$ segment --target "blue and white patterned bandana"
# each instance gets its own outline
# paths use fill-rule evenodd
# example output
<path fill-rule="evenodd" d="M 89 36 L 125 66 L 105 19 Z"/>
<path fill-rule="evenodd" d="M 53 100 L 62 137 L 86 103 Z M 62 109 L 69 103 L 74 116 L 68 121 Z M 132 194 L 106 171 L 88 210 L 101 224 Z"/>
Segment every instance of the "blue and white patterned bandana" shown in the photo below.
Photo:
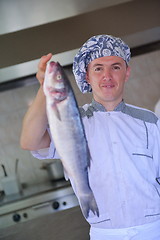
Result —
<path fill-rule="evenodd" d="M 73 62 L 73 71 L 77 84 L 79 88 L 82 93 L 90 92 L 92 91 L 91 86 L 87 83 L 86 78 L 86 73 L 88 64 L 95 59 L 106 56 L 117 56 L 123 58 L 126 63 L 128 64 L 131 56 L 130 49 L 120 38 L 118 38 L 108 35 L 98 35 L 92 37 L 83 44 L 76 55 Z"/>

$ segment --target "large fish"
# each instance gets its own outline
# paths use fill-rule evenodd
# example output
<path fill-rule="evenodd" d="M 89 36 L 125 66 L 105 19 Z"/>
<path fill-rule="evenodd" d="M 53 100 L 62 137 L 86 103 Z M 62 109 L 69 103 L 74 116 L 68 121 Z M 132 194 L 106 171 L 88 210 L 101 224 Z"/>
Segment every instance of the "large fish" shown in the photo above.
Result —
<path fill-rule="evenodd" d="M 99 216 L 98 208 L 92 191 L 89 185 L 88 174 L 88 169 L 90 162 L 90 157 L 87 143 L 86 139 L 83 125 L 75 97 L 69 81 L 63 69 L 59 63 L 51 62 L 47 64 L 43 89 L 46 96 L 46 104 L 48 120 L 52 137 L 57 151 L 59 154 L 65 171 L 73 183 L 77 197 L 78 197 L 81 208 L 84 215 L 87 219 L 90 209 L 95 215 Z"/>

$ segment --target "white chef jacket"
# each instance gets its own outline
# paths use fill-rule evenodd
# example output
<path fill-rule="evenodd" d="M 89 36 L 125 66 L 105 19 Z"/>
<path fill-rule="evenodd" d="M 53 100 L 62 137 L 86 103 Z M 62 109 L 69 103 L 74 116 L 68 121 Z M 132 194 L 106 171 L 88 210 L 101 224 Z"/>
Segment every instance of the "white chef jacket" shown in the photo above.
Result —
<path fill-rule="evenodd" d="M 89 182 L 99 208 L 99 217 L 90 212 L 89 216 L 87 220 L 92 227 L 113 229 L 130 227 L 153 222 L 160 219 L 160 184 L 158 183 L 160 175 L 160 119 L 151 111 L 127 104 L 123 101 L 112 111 L 108 111 L 100 104 L 93 100 L 91 104 L 87 104 L 80 108 L 90 152 L 91 157 L 90 166 L 88 170 Z M 56 158 L 58 157 L 52 140 L 50 148 L 37 151 L 32 151 L 33 156 L 40 159 L 51 158 Z"/>
<path fill-rule="evenodd" d="M 90 240 L 160 240 L 160 220 L 146 224 L 132 227 L 127 228 L 111 229 L 107 229 L 91 227 L 90 230 Z"/>

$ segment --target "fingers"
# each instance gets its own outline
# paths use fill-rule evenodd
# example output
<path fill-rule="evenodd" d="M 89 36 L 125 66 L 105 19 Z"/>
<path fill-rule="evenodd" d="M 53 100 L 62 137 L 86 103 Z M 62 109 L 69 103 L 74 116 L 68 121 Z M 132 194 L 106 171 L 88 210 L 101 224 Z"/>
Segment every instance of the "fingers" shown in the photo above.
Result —
<path fill-rule="evenodd" d="M 43 85 L 44 78 L 47 62 L 52 58 L 52 54 L 50 52 L 49 54 L 42 56 L 39 62 L 38 66 L 38 70 L 36 76 L 41 85 Z"/>
<path fill-rule="evenodd" d="M 38 65 L 38 69 L 42 70 L 40 71 L 45 71 L 47 62 L 51 59 L 52 55 L 50 52 L 48 55 L 46 55 L 42 56 Z"/>

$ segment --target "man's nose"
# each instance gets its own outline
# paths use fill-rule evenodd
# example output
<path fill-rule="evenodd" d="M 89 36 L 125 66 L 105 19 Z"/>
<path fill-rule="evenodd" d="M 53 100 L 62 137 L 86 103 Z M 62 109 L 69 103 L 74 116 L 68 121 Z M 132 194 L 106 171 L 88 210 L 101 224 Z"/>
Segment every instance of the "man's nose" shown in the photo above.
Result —
<path fill-rule="evenodd" d="M 112 76 L 111 78 L 111 74 L 110 69 L 109 71 L 108 69 L 104 71 L 103 79 L 104 81 L 108 81 L 111 80 Z"/>

